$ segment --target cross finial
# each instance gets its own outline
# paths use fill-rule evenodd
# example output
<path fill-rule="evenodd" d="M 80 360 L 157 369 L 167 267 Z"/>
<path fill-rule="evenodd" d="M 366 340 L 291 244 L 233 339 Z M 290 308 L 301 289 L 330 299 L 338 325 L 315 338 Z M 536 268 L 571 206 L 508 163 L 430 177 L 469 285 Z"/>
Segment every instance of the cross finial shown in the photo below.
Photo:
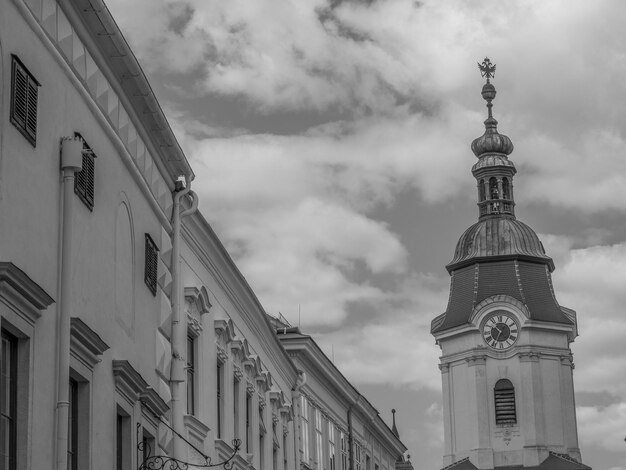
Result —
<path fill-rule="evenodd" d="M 489 79 L 495 77 L 496 65 L 491 63 L 490 59 L 486 57 L 482 63 L 478 63 L 479 70 L 481 71 L 481 76 L 487 78 L 487 83 L 489 83 Z"/>

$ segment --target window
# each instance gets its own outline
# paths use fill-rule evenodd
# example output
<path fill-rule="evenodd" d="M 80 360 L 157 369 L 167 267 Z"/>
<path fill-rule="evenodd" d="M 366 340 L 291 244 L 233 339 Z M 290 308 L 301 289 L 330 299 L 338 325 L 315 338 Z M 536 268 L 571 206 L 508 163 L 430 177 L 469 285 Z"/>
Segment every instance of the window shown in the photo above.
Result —
<path fill-rule="evenodd" d="M 118 407 L 116 419 L 116 470 L 130 470 L 131 460 L 131 417 Z"/>
<path fill-rule="evenodd" d="M 235 377 L 233 381 L 233 405 L 234 427 L 234 438 L 239 438 L 239 411 L 240 389 L 240 381 Z"/>
<path fill-rule="evenodd" d="M 508 178 L 504 177 L 502 180 L 503 199 L 510 199 L 510 189 L 509 182 Z"/>
<path fill-rule="evenodd" d="M 317 468 L 321 470 L 324 466 L 324 460 L 323 446 L 324 442 L 323 437 L 323 417 L 321 412 L 319 409 L 315 409 L 315 422 L 316 444 L 316 450 Z"/>
<path fill-rule="evenodd" d="M 246 393 L 246 452 L 249 453 L 251 452 L 252 436 L 251 420 L 252 406 L 252 399 L 251 394 L 247 388 Z"/>
<path fill-rule="evenodd" d="M 301 406 L 302 410 L 301 415 L 301 427 L 302 449 L 302 459 L 306 464 L 310 464 L 310 447 L 309 424 L 309 405 L 307 400 L 305 396 L 301 396 Z"/>
<path fill-rule="evenodd" d="M 142 457 L 143 457 L 142 461 L 145 461 L 146 458 L 156 455 L 155 438 L 146 428 L 142 428 L 142 440 L 141 445 Z"/>
<path fill-rule="evenodd" d="M 509 424 L 516 424 L 515 392 L 512 383 L 507 379 L 501 379 L 496 384 L 494 388 L 495 408 L 495 414 L 496 424 L 500 425 Z"/>
<path fill-rule="evenodd" d="M 34 147 L 36 145 L 37 115 L 38 88 L 40 85 L 22 63 L 17 56 L 12 55 L 12 77 L 11 92 L 10 115 L 10 121 L 26 138 Z"/>
<path fill-rule="evenodd" d="M 336 459 L 335 436 L 335 427 L 333 423 L 329 422 L 328 431 L 329 458 L 329 470 L 336 470 Z"/>
<path fill-rule="evenodd" d="M 354 445 L 354 450 L 355 470 L 361 470 L 362 468 L 362 448 L 360 444 L 356 443 Z"/>
<path fill-rule="evenodd" d="M 13 470 L 17 469 L 16 460 L 17 404 L 17 338 L 2 329 L 2 349 L 0 387 L 0 466 L 1 470 Z"/>
<path fill-rule="evenodd" d="M 340 433 L 341 462 L 341 470 L 347 470 L 348 468 L 348 445 L 347 438 L 346 434 L 342 431 Z"/>
<path fill-rule="evenodd" d="M 75 173 L 74 186 L 74 192 L 89 209 L 89 210 L 93 212 L 94 202 L 95 174 L 95 155 L 90 147 L 84 140 L 80 134 L 75 133 L 75 136 L 80 137 L 83 142 L 82 161 L 82 171 Z"/>
<path fill-rule="evenodd" d="M 263 470 L 265 467 L 264 463 L 265 459 L 265 436 L 267 432 L 264 422 L 263 415 L 263 407 L 259 407 L 258 411 L 259 415 L 259 462 L 260 460 L 259 470 Z"/>
<path fill-rule="evenodd" d="M 186 367 L 187 373 L 187 415 L 195 415 L 195 371 L 196 369 L 195 338 L 192 334 L 187 334 L 187 363 Z"/>
<path fill-rule="evenodd" d="M 223 411 L 222 413 L 223 405 L 223 368 L 222 363 L 218 362 L 216 370 L 216 392 L 217 424 L 217 437 L 220 438 L 222 437 L 223 417 Z"/>
<path fill-rule="evenodd" d="M 149 235 L 145 233 L 145 262 L 144 279 L 147 286 L 154 296 L 156 296 L 157 286 L 157 270 L 158 260 L 157 256 L 158 250 L 157 246 Z"/>
<path fill-rule="evenodd" d="M 68 470 L 78 470 L 78 382 L 70 377 L 69 384 L 69 396 L 68 419 L 69 423 L 68 430 Z"/>

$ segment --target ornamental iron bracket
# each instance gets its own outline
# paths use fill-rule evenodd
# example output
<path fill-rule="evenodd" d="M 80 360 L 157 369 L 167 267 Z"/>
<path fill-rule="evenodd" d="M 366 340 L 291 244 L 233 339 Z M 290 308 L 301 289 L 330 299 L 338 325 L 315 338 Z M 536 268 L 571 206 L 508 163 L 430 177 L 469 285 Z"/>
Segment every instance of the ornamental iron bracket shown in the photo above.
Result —
<path fill-rule="evenodd" d="M 136 427 L 137 441 L 137 449 L 136 453 L 137 461 L 137 470 L 192 470 L 196 468 L 208 468 L 223 467 L 224 470 L 231 470 L 233 465 L 232 459 L 237 455 L 241 445 L 241 439 L 232 439 L 233 452 L 227 460 L 213 464 L 211 457 L 206 455 L 171 427 L 163 420 L 159 418 L 160 422 L 170 429 L 173 433 L 184 441 L 200 455 L 203 459 L 198 463 L 187 462 L 165 455 L 152 455 L 152 449 L 149 441 L 142 438 L 142 427 L 141 423 L 137 423 Z"/>

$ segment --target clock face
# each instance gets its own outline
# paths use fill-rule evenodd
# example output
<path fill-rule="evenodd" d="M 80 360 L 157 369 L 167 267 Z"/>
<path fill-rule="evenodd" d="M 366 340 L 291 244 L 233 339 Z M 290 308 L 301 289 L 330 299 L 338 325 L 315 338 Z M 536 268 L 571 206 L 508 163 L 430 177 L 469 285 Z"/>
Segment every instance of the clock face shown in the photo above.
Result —
<path fill-rule="evenodd" d="M 483 338 L 490 347 L 497 350 L 502 350 L 510 348 L 516 341 L 519 334 L 519 328 L 517 323 L 514 319 L 512 315 L 504 312 L 496 312 L 488 317 L 484 323 L 482 329 Z"/>

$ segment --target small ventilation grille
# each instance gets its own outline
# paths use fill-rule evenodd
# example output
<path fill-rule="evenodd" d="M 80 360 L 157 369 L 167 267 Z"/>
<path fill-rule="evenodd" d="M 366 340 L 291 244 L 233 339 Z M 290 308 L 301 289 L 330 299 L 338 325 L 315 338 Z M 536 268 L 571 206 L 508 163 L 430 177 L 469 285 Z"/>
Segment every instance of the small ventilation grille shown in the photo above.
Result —
<path fill-rule="evenodd" d="M 147 286 L 154 296 L 156 296 L 157 286 L 157 281 L 158 249 L 151 237 L 147 234 L 145 234 L 145 264 L 144 279 Z"/>
<path fill-rule="evenodd" d="M 38 88 L 40 85 L 22 63 L 17 56 L 12 55 L 12 79 L 11 92 L 10 119 L 12 123 L 27 139 L 34 147 L 36 144 Z"/>
<path fill-rule="evenodd" d="M 506 379 L 502 379 L 497 382 L 494 390 L 495 398 L 495 408 L 496 424 L 516 424 L 515 392 L 512 383 Z"/>

